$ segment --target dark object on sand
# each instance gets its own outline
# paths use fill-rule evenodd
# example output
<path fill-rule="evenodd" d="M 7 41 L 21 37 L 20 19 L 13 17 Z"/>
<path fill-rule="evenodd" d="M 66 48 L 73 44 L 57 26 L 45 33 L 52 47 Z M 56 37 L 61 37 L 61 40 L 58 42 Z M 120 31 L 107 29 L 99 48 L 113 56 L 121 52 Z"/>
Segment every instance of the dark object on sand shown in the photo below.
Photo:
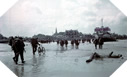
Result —
<path fill-rule="evenodd" d="M 90 62 L 94 59 L 103 58 L 103 57 L 99 55 L 99 54 L 95 52 L 96 53 L 93 53 L 91 57 L 89 57 L 91 58 L 85 61 L 88 63 Z M 121 56 L 123 60 L 123 58 L 121 54 L 116 55 L 112 55 L 113 53 L 112 51 L 108 56 L 108 58 L 121 58 Z"/>
<path fill-rule="evenodd" d="M 90 62 L 94 59 L 101 58 L 101 57 L 98 53 L 94 52 L 96 53 L 93 53 L 91 57 L 89 57 L 91 58 L 85 61 L 88 63 Z"/>
<path fill-rule="evenodd" d="M 108 57 L 109 58 L 119 58 L 123 56 L 121 54 L 115 55 L 111 55 L 114 53 L 112 52 L 111 52 Z"/>

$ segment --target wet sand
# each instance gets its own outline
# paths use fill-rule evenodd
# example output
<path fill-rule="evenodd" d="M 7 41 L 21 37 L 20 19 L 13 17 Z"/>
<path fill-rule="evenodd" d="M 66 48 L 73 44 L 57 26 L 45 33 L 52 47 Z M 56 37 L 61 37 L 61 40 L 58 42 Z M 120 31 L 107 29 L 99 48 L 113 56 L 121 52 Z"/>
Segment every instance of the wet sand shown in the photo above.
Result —
<path fill-rule="evenodd" d="M 42 44 L 42 46 L 44 46 L 46 50 L 46 54 L 44 55 L 39 56 L 37 52 L 35 56 L 33 56 L 32 51 L 31 45 L 29 43 L 25 43 L 26 46 L 25 47 L 26 53 L 24 53 L 25 60 L 26 62 L 25 64 L 21 64 L 20 57 L 19 58 L 19 64 L 17 65 L 13 62 L 12 58 L 14 55 L 13 51 L 11 51 L 11 47 L 9 45 L 5 44 L 0 44 L 0 60 L 11 70 L 19 77 L 108 77 L 124 62 L 127 58 L 127 40 L 120 40 L 117 42 L 106 42 L 102 50 L 100 49 L 95 49 L 93 44 L 85 43 L 83 44 L 82 42 L 79 46 L 79 49 L 72 48 L 70 44 L 69 43 L 68 48 L 63 48 L 62 51 L 60 46 L 59 46 L 55 43 L 46 44 Z M 86 60 L 90 57 L 92 53 L 96 52 L 103 56 L 107 56 L 111 51 L 114 51 L 114 55 L 121 54 L 122 54 L 124 58 L 122 60 L 121 58 L 117 59 L 105 58 L 97 60 L 94 60 L 90 63 L 86 63 Z"/>

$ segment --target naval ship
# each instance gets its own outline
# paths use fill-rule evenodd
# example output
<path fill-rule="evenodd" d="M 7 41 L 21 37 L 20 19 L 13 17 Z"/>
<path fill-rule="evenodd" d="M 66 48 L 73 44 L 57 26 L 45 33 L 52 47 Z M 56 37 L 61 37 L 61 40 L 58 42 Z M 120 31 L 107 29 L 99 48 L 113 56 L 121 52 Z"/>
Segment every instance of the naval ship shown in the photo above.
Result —
<path fill-rule="evenodd" d="M 103 38 L 104 42 L 113 41 L 117 41 L 115 37 L 114 38 L 111 32 L 111 29 L 108 27 L 104 27 L 103 24 L 103 19 L 101 19 L 102 25 L 101 27 L 96 27 L 94 30 L 95 33 L 94 34 L 95 38 L 99 38 L 99 37 Z"/>

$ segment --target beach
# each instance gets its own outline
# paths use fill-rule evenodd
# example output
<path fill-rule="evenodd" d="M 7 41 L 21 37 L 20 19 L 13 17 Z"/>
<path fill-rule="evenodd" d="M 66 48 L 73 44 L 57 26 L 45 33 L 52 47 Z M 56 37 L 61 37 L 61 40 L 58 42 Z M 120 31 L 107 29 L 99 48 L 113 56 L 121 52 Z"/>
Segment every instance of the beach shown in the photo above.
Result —
<path fill-rule="evenodd" d="M 65 47 L 61 49 L 61 47 L 55 42 L 48 43 L 44 44 L 42 44 L 42 46 L 45 47 L 46 51 L 45 55 L 42 54 L 41 56 L 39 56 L 37 51 L 33 57 L 32 51 L 31 43 L 25 42 L 25 48 L 26 52 L 24 54 L 24 58 L 26 62 L 25 64 L 21 64 L 20 56 L 19 59 L 18 65 L 17 66 L 14 62 L 12 58 L 14 57 L 14 54 L 11 48 L 8 44 L 0 44 L 0 60 L 12 71 L 19 77 L 109 77 L 115 70 L 119 68 L 121 64 L 122 64 L 126 61 L 127 57 L 127 40 L 119 40 L 116 42 L 105 42 L 103 46 L 103 49 L 95 49 L 94 44 L 90 43 L 80 43 L 79 48 L 80 49 L 73 48 L 70 43 L 70 41 L 67 48 Z M 123 54 L 122 55 L 123 58 L 106 58 L 106 57 L 102 59 L 94 60 L 92 62 L 88 63 L 86 63 L 86 60 L 88 60 L 92 54 L 92 53 L 97 52 L 99 55 L 104 56 L 108 56 L 112 51 L 114 52 L 113 55 Z"/>

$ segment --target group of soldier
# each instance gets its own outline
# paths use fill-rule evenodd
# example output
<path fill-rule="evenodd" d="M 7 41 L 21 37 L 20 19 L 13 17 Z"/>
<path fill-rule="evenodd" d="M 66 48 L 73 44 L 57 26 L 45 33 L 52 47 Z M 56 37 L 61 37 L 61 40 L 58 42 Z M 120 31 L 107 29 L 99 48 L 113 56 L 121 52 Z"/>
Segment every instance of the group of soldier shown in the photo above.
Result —
<path fill-rule="evenodd" d="M 97 49 L 97 45 L 99 45 L 99 49 L 102 49 L 104 42 L 103 38 L 99 37 L 100 38 L 95 38 L 91 40 L 92 39 L 82 39 L 82 43 L 89 42 L 89 43 L 93 42 L 95 46 L 95 49 Z M 61 47 L 64 47 L 64 44 L 66 48 L 68 44 L 68 40 L 57 40 L 57 44 L 59 45 L 59 43 Z M 79 40 L 73 39 L 75 40 L 71 40 L 71 44 L 73 48 L 74 46 L 75 44 L 75 48 L 78 49 L 79 45 L 81 40 Z"/>
<path fill-rule="evenodd" d="M 80 43 L 79 40 L 71 40 L 71 44 L 73 48 L 75 44 L 75 47 L 77 50 Z"/>
<path fill-rule="evenodd" d="M 95 38 L 93 41 L 93 42 L 95 45 L 95 49 L 97 49 L 97 45 L 99 45 L 99 49 L 102 49 L 103 47 L 104 42 L 103 38 L 99 37 L 100 38 Z"/>
<path fill-rule="evenodd" d="M 71 40 L 71 44 L 73 49 L 74 45 L 77 50 L 80 43 L 81 40 L 75 39 L 73 40 Z M 59 45 L 59 43 L 61 47 L 64 47 L 64 44 L 66 48 L 68 45 L 68 40 L 57 40 L 57 44 Z M 84 44 L 84 41 L 83 42 Z"/>
<path fill-rule="evenodd" d="M 14 56 L 13 59 L 16 64 L 18 64 L 18 60 L 19 54 L 22 62 L 23 63 L 25 63 L 24 58 L 24 52 L 26 52 L 25 49 L 25 45 L 22 37 L 10 37 L 9 44 L 14 52 Z M 31 43 L 33 51 L 33 54 L 34 56 L 37 49 L 37 46 L 40 45 L 37 40 L 37 38 L 32 38 L 31 41 Z"/>
<path fill-rule="evenodd" d="M 9 43 L 9 44 L 14 52 L 14 56 L 13 59 L 16 64 L 18 64 L 18 60 L 19 54 L 22 62 L 23 63 L 25 63 L 24 59 L 24 55 L 25 47 L 24 49 L 25 45 L 22 37 L 11 37 Z M 33 53 L 34 56 L 35 54 L 35 53 L 37 50 L 38 45 L 41 45 L 38 43 L 38 39 L 37 38 L 33 38 L 32 37 L 31 42 Z M 97 49 L 97 45 L 99 45 L 99 49 L 102 49 L 102 47 L 104 43 L 104 42 L 103 38 L 99 37 L 99 38 L 92 40 L 95 45 L 95 49 Z M 71 44 L 73 48 L 75 44 L 75 47 L 77 50 L 81 40 L 71 40 Z M 58 39 L 57 44 L 60 44 L 61 48 L 62 46 L 63 48 L 64 44 L 67 49 L 68 41 L 69 40 L 61 40 L 59 41 Z M 87 42 L 91 43 L 91 40 L 87 40 Z M 82 40 L 82 42 L 83 44 L 85 40 Z"/>
<path fill-rule="evenodd" d="M 68 41 L 66 40 L 60 40 L 62 41 L 57 41 L 57 44 L 60 44 L 61 47 L 65 46 L 64 45 L 64 43 L 66 48 L 68 44 Z"/>

